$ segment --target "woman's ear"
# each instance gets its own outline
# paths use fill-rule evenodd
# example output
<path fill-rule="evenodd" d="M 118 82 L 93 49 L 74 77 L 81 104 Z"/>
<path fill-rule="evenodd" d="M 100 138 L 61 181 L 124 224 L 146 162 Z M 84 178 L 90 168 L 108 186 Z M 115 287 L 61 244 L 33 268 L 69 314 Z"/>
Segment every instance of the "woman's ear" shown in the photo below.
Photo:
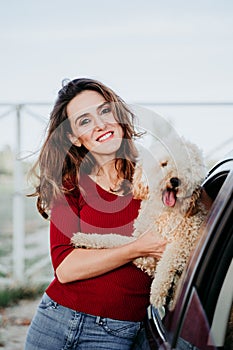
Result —
<path fill-rule="evenodd" d="M 67 133 L 67 135 L 72 144 L 73 144 L 78 147 L 81 147 L 82 144 L 81 143 L 77 137 L 69 133 Z"/>

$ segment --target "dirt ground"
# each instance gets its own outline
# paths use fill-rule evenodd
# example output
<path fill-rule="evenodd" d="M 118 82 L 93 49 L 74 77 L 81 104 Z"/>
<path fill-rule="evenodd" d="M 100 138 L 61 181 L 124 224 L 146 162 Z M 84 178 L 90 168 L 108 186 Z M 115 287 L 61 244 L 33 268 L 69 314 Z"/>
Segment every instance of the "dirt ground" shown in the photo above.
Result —
<path fill-rule="evenodd" d="M 28 327 L 34 314 L 38 304 L 39 304 L 40 298 L 33 300 L 24 300 L 20 301 L 17 305 L 3 309 L 0 309 L 0 350 L 24 350 L 24 344 Z"/>

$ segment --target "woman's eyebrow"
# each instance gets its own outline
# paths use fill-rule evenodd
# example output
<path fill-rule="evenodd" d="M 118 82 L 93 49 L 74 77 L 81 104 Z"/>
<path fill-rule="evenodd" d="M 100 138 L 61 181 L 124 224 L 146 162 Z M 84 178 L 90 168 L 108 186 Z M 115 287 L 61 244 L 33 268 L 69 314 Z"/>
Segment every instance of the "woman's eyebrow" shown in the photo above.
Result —
<path fill-rule="evenodd" d="M 97 107 L 97 108 L 98 113 L 100 109 L 101 110 L 105 105 L 109 105 L 111 103 L 107 101 L 106 101 Z"/>

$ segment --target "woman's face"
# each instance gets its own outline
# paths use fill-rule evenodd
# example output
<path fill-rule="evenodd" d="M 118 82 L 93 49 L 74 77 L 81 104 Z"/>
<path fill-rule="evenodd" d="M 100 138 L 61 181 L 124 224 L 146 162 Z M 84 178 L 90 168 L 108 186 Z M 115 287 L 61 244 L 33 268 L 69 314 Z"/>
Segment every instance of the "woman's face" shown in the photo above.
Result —
<path fill-rule="evenodd" d="M 69 136 L 72 143 L 78 146 L 84 145 L 93 155 L 97 161 L 101 159 L 101 157 L 108 156 L 115 157 L 117 151 L 120 147 L 122 141 L 123 133 L 121 125 L 116 121 L 112 111 L 111 103 L 107 102 L 102 95 L 95 91 L 89 90 L 85 90 L 73 98 L 67 105 L 67 114 L 70 121 L 71 127 L 73 134 Z"/>

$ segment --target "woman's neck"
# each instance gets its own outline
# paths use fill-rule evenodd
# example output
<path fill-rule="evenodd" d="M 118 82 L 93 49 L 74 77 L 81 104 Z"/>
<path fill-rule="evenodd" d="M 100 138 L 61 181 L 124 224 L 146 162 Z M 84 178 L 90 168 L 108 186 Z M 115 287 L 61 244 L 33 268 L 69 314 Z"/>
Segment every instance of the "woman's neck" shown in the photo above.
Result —
<path fill-rule="evenodd" d="M 121 188 L 121 183 L 123 179 L 123 175 L 121 176 L 118 172 L 115 165 L 116 161 L 117 160 L 113 159 L 112 160 L 105 163 L 101 165 L 97 165 L 93 171 L 90 176 L 96 183 L 106 190 L 110 192 L 120 192 Z"/>

